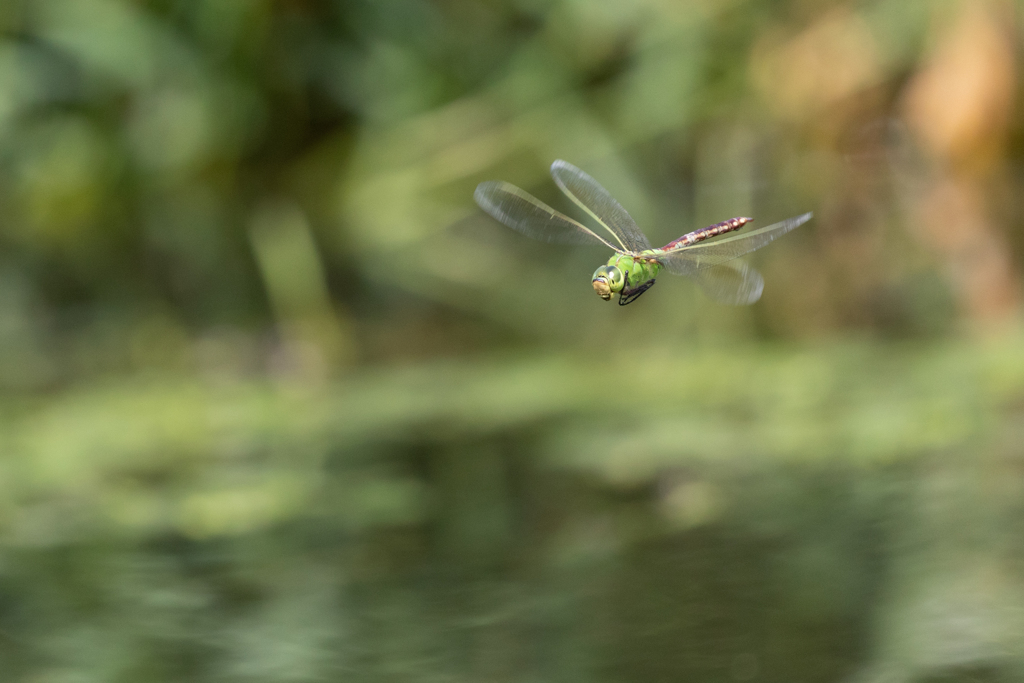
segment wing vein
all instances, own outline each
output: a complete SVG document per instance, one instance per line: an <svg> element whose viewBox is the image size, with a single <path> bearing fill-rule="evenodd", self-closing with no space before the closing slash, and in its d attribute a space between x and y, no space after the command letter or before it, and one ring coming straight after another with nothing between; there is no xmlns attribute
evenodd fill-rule
<svg viewBox="0 0 1024 683"><path fill-rule="evenodd" d="M649 241L629 214L596 180L578 168L562 160L556 160L551 167L551 175L561 190L615 238L625 251L638 252L651 248Z"/></svg>
<svg viewBox="0 0 1024 683"><path fill-rule="evenodd" d="M479 184L474 194L477 204L492 217L513 229L535 239L552 243L573 244L599 243L619 253L623 251L575 220L559 212L518 187L502 181L488 181Z"/></svg>

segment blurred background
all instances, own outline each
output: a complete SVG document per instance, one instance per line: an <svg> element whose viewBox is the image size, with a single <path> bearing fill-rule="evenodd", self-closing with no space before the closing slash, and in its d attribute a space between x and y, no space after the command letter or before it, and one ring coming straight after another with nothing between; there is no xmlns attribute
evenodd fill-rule
<svg viewBox="0 0 1024 683"><path fill-rule="evenodd" d="M637 0L5 0L0 6L0 668L2 680L48 683L107 681L737 681L893 683L1024 681L1024 331L1021 325L1024 195L1020 4L1006 0ZM599 300L588 283L605 250L534 243L483 215L471 201L477 182L507 179L571 214L546 172L561 157L591 173L632 213L656 245L730 216L754 216L758 226L811 210L814 220L753 256L767 283L762 301L748 308L719 307L683 278L669 278L626 309Z"/></svg>

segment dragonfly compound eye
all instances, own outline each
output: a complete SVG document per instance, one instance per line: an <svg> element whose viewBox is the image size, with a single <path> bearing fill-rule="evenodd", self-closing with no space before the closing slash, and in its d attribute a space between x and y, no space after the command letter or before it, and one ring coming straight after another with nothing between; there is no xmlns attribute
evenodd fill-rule
<svg viewBox="0 0 1024 683"><path fill-rule="evenodd" d="M623 276L621 271L617 267L604 265L598 268L595 272L592 279L592 284L595 290L602 299L609 300L613 292L620 291L622 287Z"/></svg>

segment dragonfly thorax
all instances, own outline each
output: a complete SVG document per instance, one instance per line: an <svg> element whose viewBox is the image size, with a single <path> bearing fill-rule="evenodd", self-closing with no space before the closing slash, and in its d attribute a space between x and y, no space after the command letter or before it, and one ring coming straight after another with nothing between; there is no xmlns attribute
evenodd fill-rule
<svg viewBox="0 0 1024 683"><path fill-rule="evenodd" d="M639 254L628 254L618 253L612 256L607 263L596 270L592 279L592 283L595 290L602 299L609 300L614 293L620 293L620 298L652 281L656 277L662 266L653 256L649 256L645 253Z"/></svg>

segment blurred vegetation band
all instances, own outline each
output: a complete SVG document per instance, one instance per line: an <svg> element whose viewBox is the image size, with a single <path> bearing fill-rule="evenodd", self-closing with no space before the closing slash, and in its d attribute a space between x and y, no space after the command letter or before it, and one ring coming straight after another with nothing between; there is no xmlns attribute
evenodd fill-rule
<svg viewBox="0 0 1024 683"><path fill-rule="evenodd" d="M37 405L9 411L6 419L5 536L9 542L40 544L51 534L56 543L115 530L147 534L173 530L192 536L246 533L298 516L332 514L343 524L371 523L355 501L368 499L383 523L413 523L424 515L427 480L408 467L425 443L453 447L501 437L533 443L525 454L541 465L595 472L608 481L647 479L681 464L847 462L853 464L897 461L985 442L1008 428L1013 405L1024 392L1024 346L1014 341L992 346L980 356L970 344L951 343L896 351L883 344L840 344L804 351L772 351L750 347L692 351L685 364L672 363L669 348L640 359L622 354L608 361L550 354L516 359L437 362L404 368L365 370L337 383L312 387L261 382L224 382L158 376L84 386ZM608 408L608 377L627 376L643 391L644 400ZM71 504L76 511L73 523L47 524L51 514Z"/></svg>

